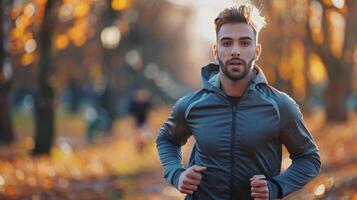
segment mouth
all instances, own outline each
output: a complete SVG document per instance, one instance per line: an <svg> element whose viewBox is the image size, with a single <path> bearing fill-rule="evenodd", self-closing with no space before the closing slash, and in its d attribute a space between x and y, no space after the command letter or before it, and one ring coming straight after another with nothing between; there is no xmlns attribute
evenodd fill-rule
<svg viewBox="0 0 357 200"><path fill-rule="evenodd" d="M228 65L234 67L239 67L244 66L244 62L243 62L239 60L234 60L229 62L228 61Z"/></svg>
<svg viewBox="0 0 357 200"><path fill-rule="evenodd" d="M244 65L241 63L231 62L227 65L238 66Z"/></svg>
<svg viewBox="0 0 357 200"><path fill-rule="evenodd" d="M242 65L245 63L243 61L236 59L230 61L229 60L228 65Z"/></svg>

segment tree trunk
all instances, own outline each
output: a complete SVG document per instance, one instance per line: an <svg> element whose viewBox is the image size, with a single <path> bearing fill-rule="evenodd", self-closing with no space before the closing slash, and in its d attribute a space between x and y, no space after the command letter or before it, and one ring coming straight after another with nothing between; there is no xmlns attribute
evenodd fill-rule
<svg viewBox="0 0 357 200"><path fill-rule="evenodd" d="M326 68L328 68L329 79L325 93L326 118L330 122L339 122L346 121L348 116L346 102L346 100L350 91L350 86L351 82L349 81L350 77L348 71L342 68L343 62L339 60L335 60L335 62L327 62L326 65L330 65ZM337 71L332 70L335 68L341 68Z"/></svg>
<svg viewBox="0 0 357 200"><path fill-rule="evenodd" d="M52 10L55 0L48 0L45 9L45 11L40 33L39 42L39 54L40 52L38 83L38 92L35 99L35 146L33 150L33 155L48 154L50 153L50 150L54 140L54 90L51 85L50 80L51 73L52 69L52 43L51 38L54 27L53 23L55 20Z"/></svg>
<svg viewBox="0 0 357 200"><path fill-rule="evenodd" d="M7 144L11 143L14 139L14 134L12 125L11 114L11 106L10 97L11 83L9 79L5 76L4 71L4 67L5 59L6 55L3 42L5 40L4 27L3 29L4 15L4 11L3 2L0 1L0 143L4 143Z"/></svg>
<svg viewBox="0 0 357 200"><path fill-rule="evenodd" d="M342 51L343 55L342 58L335 58L332 54L330 49L329 42L330 34L328 26L332 26L328 23L327 14L327 10L332 8L327 6L321 1L318 2L323 6L322 25L322 32L324 36L324 41L322 45L314 44L313 48L319 55L323 61L326 67L328 74L328 82L324 97L325 102L326 116L328 122L342 122L348 120L348 112L346 104L347 99L348 95L352 88L351 83L351 66L345 59L346 51L351 51L351 45L355 44L354 33L351 28L354 26L353 16L355 16L356 5L352 6L351 4L348 6L349 10L345 18L346 20L345 39ZM311 38L311 28L308 26L309 34ZM352 1L347 2L348 3L352 3Z"/></svg>
<svg viewBox="0 0 357 200"><path fill-rule="evenodd" d="M329 81L327 87L325 95L326 111L328 121L346 121L348 118L348 109L346 104L348 96L352 89L352 74L351 72L353 63L351 59L345 56L349 54L348 52L353 52L354 46L357 41L355 35L355 31L357 30L357 26L355 22L356 17L357 5L356 1L350 0L346 2L348 8L348 12L345 18L346 22L345 34L344 39L343 50L343 56L340 60L335 58L330 54L326 54L326 52L332 52L330 51L325 51L324 60L327 61L326 65L327 65ZM324 15L324 20L326 20L326 15Z"/></svg>

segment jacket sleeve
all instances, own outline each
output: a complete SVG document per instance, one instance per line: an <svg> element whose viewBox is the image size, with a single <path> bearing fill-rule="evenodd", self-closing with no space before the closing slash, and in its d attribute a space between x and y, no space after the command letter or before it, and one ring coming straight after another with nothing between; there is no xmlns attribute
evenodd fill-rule
<svg viewBox="0 0 357 200"><path fill-rule="evenodd" d="M280 139L289 152L292 163L286 171L277 176L271 178L281 188L279 198L282 198L291 193L301 188L319 174L321 166L319 151L314 140L304 124L303 117L297 104L290 97L285 94L280 98L279 106L280 116Z"/></svg>
<svg viewBox="0 0 357 200"><path fill-rule="evenodd" d="M162 126L156 141L157 148L161 163L164 168L164 178L170 183L177 188L180 174L186 169L182 165L182 159L181 146L185 144L187 140L191 135L191 132L188 127L186 123L185 114L186 106L189 96L184 96L175 103L177 104L174 105L170 115L166 121Z"/></svg>

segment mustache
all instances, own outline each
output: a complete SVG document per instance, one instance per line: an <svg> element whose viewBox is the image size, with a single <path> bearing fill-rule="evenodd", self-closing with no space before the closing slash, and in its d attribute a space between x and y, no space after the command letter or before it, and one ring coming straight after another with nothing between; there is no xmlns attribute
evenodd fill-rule
<svg viewBox="0 0 357 200"><path fill-rule="evenodd" d="M246 65L246 62L243 60L239 58L232 58L228 60L227 60L225 64L228 65L232 62L236 61L240 61L241 62L245 65Z"/></svg>

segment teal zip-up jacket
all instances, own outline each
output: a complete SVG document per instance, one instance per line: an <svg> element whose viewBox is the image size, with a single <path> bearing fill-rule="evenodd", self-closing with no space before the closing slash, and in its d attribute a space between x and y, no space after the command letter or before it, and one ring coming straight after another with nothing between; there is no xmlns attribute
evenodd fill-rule
<svg viewBox="0 0 357 200"><path fill-rule="evenodd" d="M186 143L188 138L194 136L196 143L192 151L189 163L189 167L195 164L201 166L207 167L206 171L202 172L202 179L197 191L192 195L187 195L186 200L223 200L252 199L250 188L250 179L253 175L262 174L267 177L270 199L281 198L301 188L312 179L319 174L321 163L318 149L311 135L305 126L302 115L297 104L286 94L277 90L268 84L263 73L258 67L253 67L257 74L250 84L237 105L232 105L224 92L220 88L219 73L219 65L210 64L202 68L203 88L195 93L184 96L176 102L169 117L162 127L156 141L158 153L164 169L164 178L178 189L178 178L185 169L182 164L181 147ZM282 145L286 146L293 164L285 172L281 173L282 151Z"/></svg>

